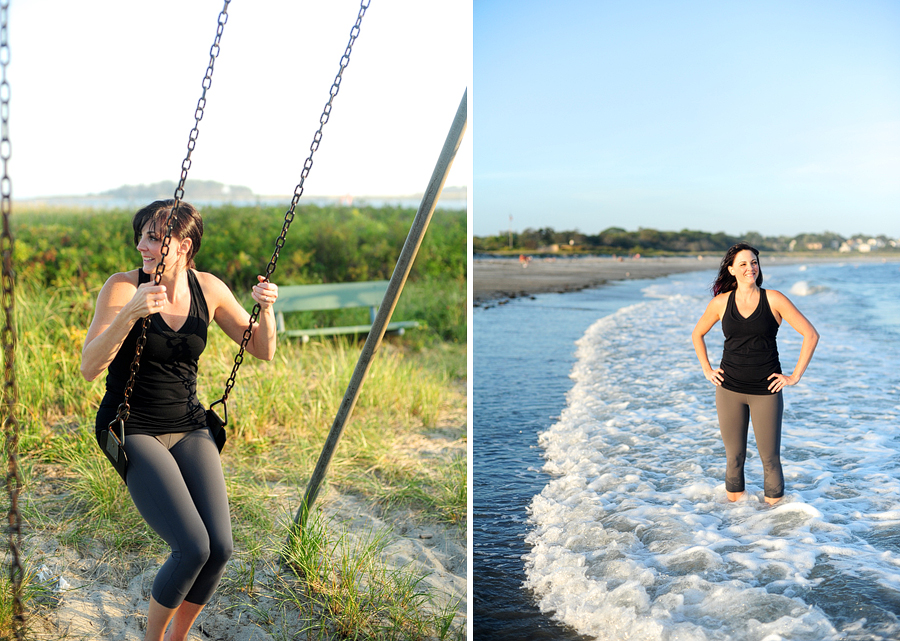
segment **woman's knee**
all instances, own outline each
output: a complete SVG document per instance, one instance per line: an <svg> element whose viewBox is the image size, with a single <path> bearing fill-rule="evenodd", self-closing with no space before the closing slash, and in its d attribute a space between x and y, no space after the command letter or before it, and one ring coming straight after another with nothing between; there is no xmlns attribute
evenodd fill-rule
<svg viewBox="0 0 900 641"><path fill-rule="evenodd" d="M208 537L202 537L194 536L180 544L177 550L173 548L173 556L180 559L182 563L191 568L201 568L206 565L211 556L211 546Z"/></svg>
<svg viewBox="0 0 900 641"><path fill-rule="evenodd" d="M234 549L232 536L215 537L211 542L209 549L209 561L217 564L224 565L230 559L233 554Z"/></svg>

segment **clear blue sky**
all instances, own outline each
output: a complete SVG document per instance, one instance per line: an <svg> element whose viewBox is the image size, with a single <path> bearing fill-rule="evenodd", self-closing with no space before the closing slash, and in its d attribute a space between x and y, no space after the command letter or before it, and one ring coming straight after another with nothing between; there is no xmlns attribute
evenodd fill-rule
<svg viewBox="0 0 900 641"><path fill-rule="evenodd" d="M178 179L223 0L157 0L151 3L128 0L14 0L9 8L11 173L14 198L96 193L128 184ZM304 192L311 195L403 195L425 190L465 88L471 83L472 9L471 1L374 0L368 8ZM231 3L188 181L201 179L246 186L263 195L292 194L360 7L360 0L242 0ZM447 185L467 185L471 175L471 133L464 140Z"/></svg>
<svg viewBox="0 0 900 641"><path fill-rule="evenodd" d="M679 230L685 228L739 234L749 231L777 235L830 230L845 235L858 233L900 236L900 2L890 0L696 1L485 1L475 2L473 11L474 71L473 225L476 236L506 231L512 214L512 229L548 227L594 233L611 226Z"/></svg>

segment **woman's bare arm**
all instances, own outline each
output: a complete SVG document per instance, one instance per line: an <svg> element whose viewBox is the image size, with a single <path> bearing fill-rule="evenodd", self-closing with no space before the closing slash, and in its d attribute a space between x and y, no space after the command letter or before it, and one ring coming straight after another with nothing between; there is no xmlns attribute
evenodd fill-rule
<svg viewBox="0 0 900 641"><path fill-rule="evenodd" d="M153 312L153 303L165 297L165 287L147 283L137 286L137 272L116 273L108 279L98 296L94 317L86 336L82 352L81 373L86 380L92 381L102 374L113 360L134 325L137 321Z"/></svg>
<svg viewBox="0 0 900 641"><path fill-rule="evenodd" d="M775 394L785 386L797 384L805 372L812 358L820 336L812 324L793 304L787 297L775 290L766 290L770 307L775 313L803 336L803 340L798 361L791 374L787 376L780 374L773 374L768 378L772 381L768 389Z"/></svg>
<svg viewBox="0 0 900 641"><path fill-rule="evenodd" d="M704 313L699 320L692 333L692 342L705 377L716 386L721 385L723 378L723 372L721 368L713 369L709 361L704 337L721 318L724 311L727 294L721 294L710 301Z"/></svg>

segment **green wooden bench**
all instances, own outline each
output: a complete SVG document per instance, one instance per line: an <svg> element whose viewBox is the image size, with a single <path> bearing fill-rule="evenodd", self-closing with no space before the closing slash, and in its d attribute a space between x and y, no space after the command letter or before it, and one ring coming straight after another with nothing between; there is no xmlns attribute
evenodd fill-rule
<svg viewBox="0 0 900 641"><path fill-rule="evenodd" d="M290 286L280 286L274 308L276 317L277 331L284 336L300 337L305 344L311 336L322 336L348 334L365 334L369 332L375 319L378 307L382 303L389 281L360 282ZM370 324L363 325L286 330L283 314L295 312L353 308L370 307ZM407 328L415 328L420 325L417 321L389 322L386 332L402 335Z"/></svg>

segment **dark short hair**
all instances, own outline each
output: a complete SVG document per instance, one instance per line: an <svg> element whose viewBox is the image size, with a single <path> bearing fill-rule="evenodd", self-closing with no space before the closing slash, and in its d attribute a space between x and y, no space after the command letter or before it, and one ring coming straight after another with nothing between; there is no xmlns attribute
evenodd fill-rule
<svg viewBox="0 0 900 641"><path fill-rule="evenodd" d="M172 236L181 240L188 238L192 240L192 247L186 264L190 268L195 268L194 257L200 249L203 231L203 221L198 211L191 204L184 202L180 202L174 216ZM152 227L160 231L160 237L164 232L166 222L175 203L174 199L155 201L141 209L134 216L132 222L135 246L139 243L142 231L148 222L152 222Z"/></svg>

